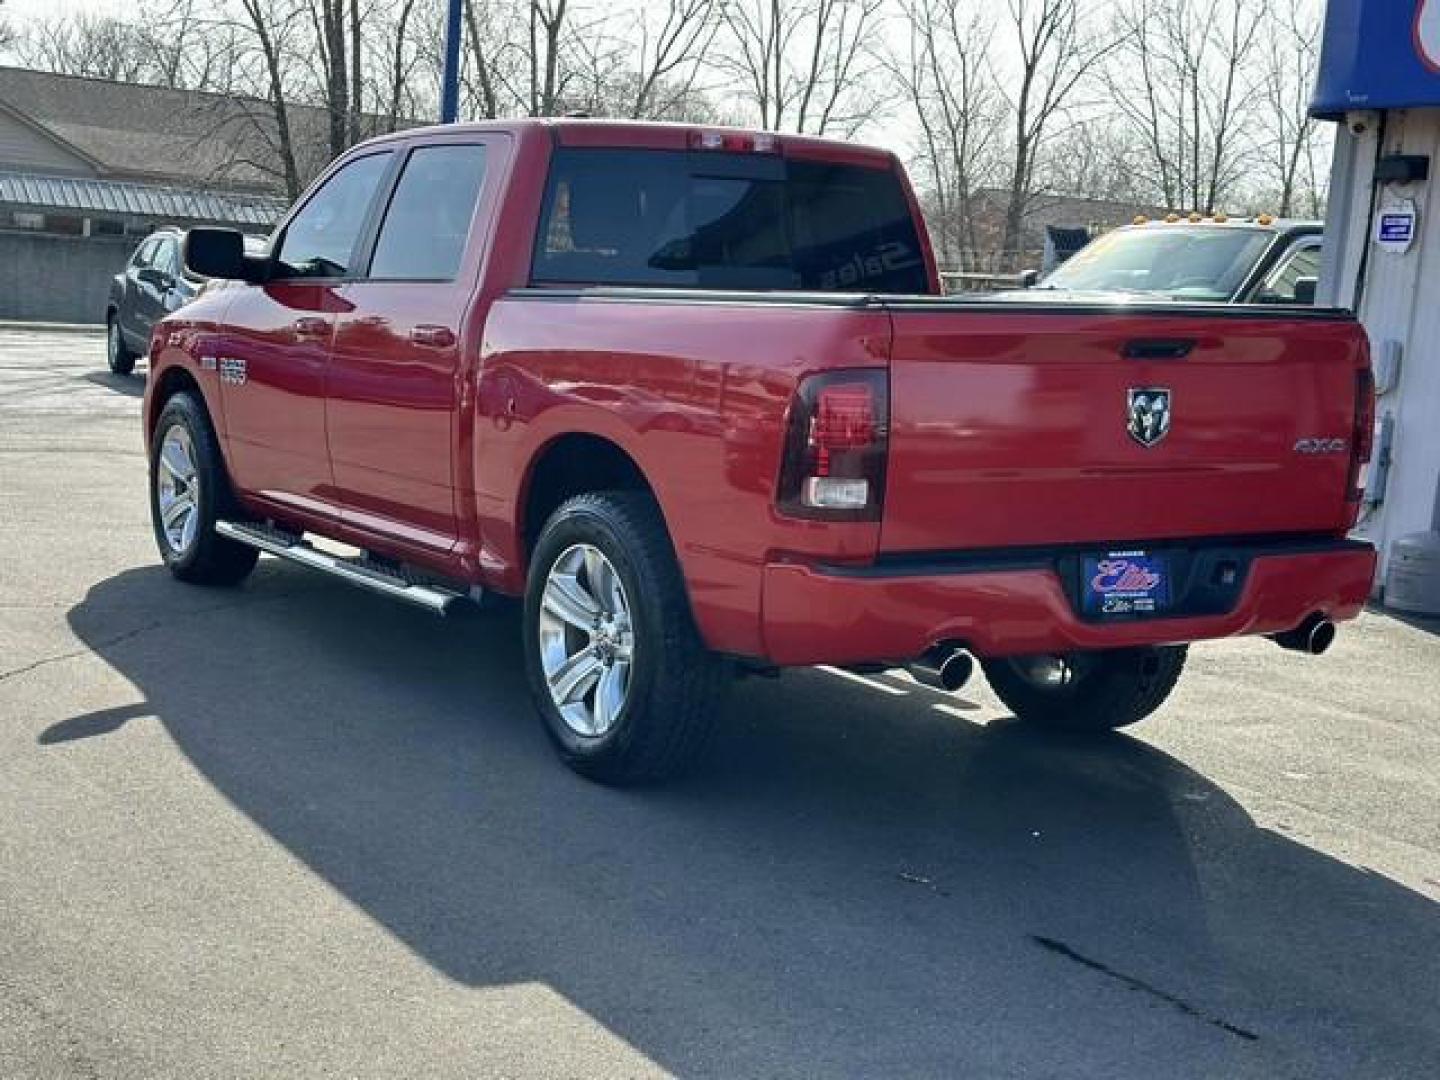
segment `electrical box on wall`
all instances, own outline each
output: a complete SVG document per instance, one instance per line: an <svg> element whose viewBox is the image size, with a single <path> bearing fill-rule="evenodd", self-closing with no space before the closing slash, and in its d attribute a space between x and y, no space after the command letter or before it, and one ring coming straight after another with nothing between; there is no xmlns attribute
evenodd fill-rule
<svg viewBox="0 0 1440 1080"><path fill-rule="evenodd" d="M1375 166L1375 180L1380 183L1407 183L1425 181L1429 174L1429 156L1423 155L1390 154L1380 158Z"/></svg>

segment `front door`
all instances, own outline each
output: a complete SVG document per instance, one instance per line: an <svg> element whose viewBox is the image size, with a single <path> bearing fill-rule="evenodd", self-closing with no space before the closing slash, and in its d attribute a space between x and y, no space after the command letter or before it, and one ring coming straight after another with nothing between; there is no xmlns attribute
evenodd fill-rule
<svg viewBox="0 0 1440 1080"><path fill-rule="evenodd" d="M378 229L365 273L344 289L347 310L338 316L328 380L326 424L335 485L347 521L369 532L439 553L452 549L458 537L456 498L457 416L464 375L466 314L471 309L479 272L479 226L473 228L486 172L487 146L483 140L439 142L412 148L401 166Z"/></svg>
<svg viewBox="0 0 1440 1080"><path fill-rule="evenodd" d="M393 156L386 151L351 160L329 176L286 222L274 246L272 280L263 285L241 287L229 307L215 356L227 429L227 460L238 487L272 502L322 516L338 517L325 429L325 383L336 319L350 305L343 294L368 216Z"/></svg>

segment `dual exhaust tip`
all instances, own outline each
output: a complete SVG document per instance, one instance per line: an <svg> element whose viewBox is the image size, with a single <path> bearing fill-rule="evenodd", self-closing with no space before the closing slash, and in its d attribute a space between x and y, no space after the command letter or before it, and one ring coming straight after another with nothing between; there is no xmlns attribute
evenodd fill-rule
<svg viewBox="0 0 1440 1080"><path fill-rule="evenodd" d="M967 684L974 674L975 660L962 649L952 645L936 644L907 666L908 672L916 681L930 687L947 692L957 691ZM1309 616L1296 628L1269 637L1283 648L1319 657L1328 651L1335 641L1337 632L1335 624L1322 614L1316 613Z"/></svg>
<svg viewBox="0 0 1440 1080"><path fill-rule="evenodd" d="M1336 638L1336 628L1333 622L1318 612L1308 617L1295 629L1272 635L1269 637L1283 648L1315 656L1323 655L1331 646Z"/></svg>
<svg viewBox="0 0 1440 1080"><path fill-rule="evenodd" d="M969 654L955 646L939 644L933 646L918 658L907 665L907 671L916 681L929 687L947 692L957 691L969 681L974 672L975 662Z"/></svg>

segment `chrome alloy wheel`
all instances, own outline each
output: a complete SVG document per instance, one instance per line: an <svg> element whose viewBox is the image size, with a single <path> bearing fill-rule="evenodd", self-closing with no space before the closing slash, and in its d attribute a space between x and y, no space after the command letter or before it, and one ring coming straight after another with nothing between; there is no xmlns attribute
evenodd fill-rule
<svg viewBox="0 0 1440 1080"><path fill-rule="evenodd" d="M108 360L112 367L118 364L123 351L123 338L117 319L112 318L109 323L107 337Z"/></svg>
<svg viewBox="0 0 1440 1080"><path fill-rule="evenodd" d="M634 647L634 633L629 602L615 567L599 549L589 544L575 544L566 549L553 564L546 578L538 624L541 663L551 698L565 723L578 735L595 738L607 734L617 722L629 693Z"/></svg>
<svg viewBox="0 0 1440 1080"><path fill-rule="evenodd" d="M182 424L176 423L167 430L163 438L155 470L156 495L161 525L167 544L176 556L185 556L195 543L200 514L200 488L195 453L189 432Z"/></svg>

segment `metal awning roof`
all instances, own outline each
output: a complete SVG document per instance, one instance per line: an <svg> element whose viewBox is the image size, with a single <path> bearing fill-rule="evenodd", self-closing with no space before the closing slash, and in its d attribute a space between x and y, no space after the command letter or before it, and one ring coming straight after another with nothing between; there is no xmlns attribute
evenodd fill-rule
<svg viewBox="0 0 1440 1080"><path fill-rule="evenodd" d="M87 213L130 215L170 221L197 221L271 227L290 205L285 200L270 196L202 190L125 181L34 174L0 171L0 204L45 210L69 210Z"/></svg>

